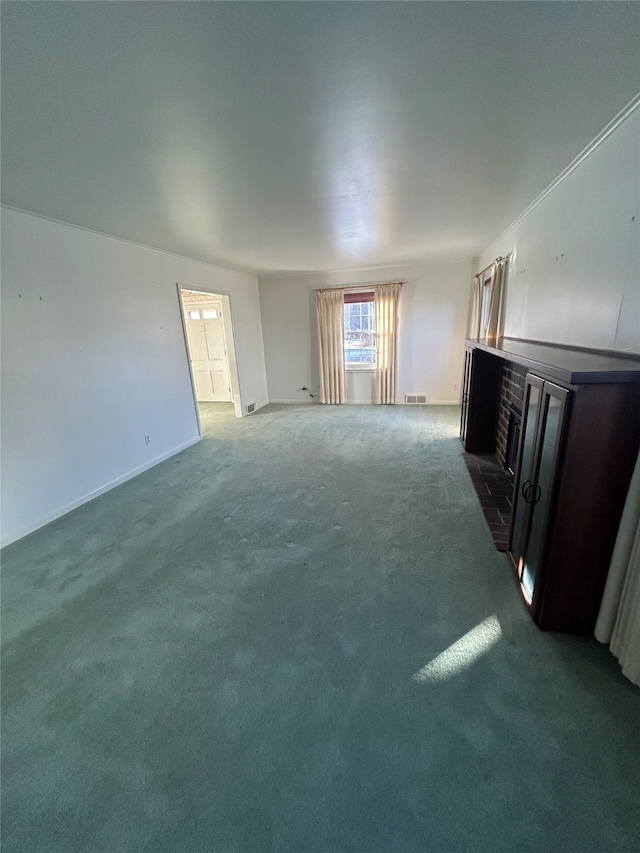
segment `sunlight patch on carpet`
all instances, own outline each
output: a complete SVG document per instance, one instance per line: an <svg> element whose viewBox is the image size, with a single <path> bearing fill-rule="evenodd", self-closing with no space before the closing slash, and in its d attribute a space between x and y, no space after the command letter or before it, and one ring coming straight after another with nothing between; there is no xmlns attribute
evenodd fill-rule
<svg viewBox="0 0 640 853"><path fill-rule="evenodd" d="M491 649L499 640L502 633L500 624L497 616L493 614L472 629L422 668L411 677L413 681L420 684L444 681L466 670Z"/></svg>

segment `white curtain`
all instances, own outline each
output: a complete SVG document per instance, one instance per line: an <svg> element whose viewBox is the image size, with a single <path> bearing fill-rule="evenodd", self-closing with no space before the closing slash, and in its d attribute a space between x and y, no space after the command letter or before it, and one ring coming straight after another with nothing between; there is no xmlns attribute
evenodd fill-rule
<svg viewBox="0 0 640 853"><path fill-rule="evenodd" d="M481 335L482 296L484 278L482 275L474 276L473 305L469 336L472 338L480 339Z"/></svg>
<svg viewBox="0 0 640 853"><path fill-rule="evenodd" d="M506 260L498 257L484 274L474 277L473 303L470 327L470 336L493 346L502 335L503 315L503 303L504 285L506 274ZM489 289L490 295L488 310L488 316L483 316L483 310L485 283L486 279L490 279Z"/></svg>
<svg viewBox="0 0 640 853"><path fill-rule="evenodd" d="M601 642L609 644L612 652L620 661L623 674L640 687L640 455L631 482L619 530L594 636Z"/></svg>
<svg viewBox="0 0 640 853"><path fill-rule="evenodd" d="M398 315L398 303L402 283L393 283L374 286L375 300L376 334L376 404L394 404L396 396Z"/></svg>
<svg viewBox="0 0 640 853"><path fill-rule="evenodd" d="M344 355L344 303L343 290L325 290L316 291L316 301L319 351L320 397L321 403L332 404L341 404L346 402L346 389Z"/></svg>

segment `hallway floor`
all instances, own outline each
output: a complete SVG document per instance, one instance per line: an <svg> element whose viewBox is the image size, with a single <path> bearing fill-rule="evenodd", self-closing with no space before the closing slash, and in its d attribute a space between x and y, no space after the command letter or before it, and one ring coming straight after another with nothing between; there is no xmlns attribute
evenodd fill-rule
<svg viewBox="0 0 640 853"><path fill-rule="evenodd" d="M86 853L415 853L629 853L640 849L640 691L622 677L615 659L595 640L540 633L527 616L505 557L496 551L463 460L456 407L270 406L237 421L230 405L202 406L205 440L3 551L3 851Z"/></svg>

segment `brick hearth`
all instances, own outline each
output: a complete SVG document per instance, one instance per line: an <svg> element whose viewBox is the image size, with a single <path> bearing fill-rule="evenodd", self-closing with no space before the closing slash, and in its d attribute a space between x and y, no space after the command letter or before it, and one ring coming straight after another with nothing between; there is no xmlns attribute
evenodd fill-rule
<svg viewBox="0 0 640 853"><path fill-rule="evenodd" d="M498 462L495 455L475 455L463 453L464 458L497 550L505 552L508 546L508 538L512 504L513 478Z"/></svg>

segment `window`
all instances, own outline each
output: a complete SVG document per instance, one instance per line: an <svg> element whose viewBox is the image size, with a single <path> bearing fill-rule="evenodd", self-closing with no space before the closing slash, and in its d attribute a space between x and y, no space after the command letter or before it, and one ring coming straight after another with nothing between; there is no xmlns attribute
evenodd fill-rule
<svg viewBox="0 0 640 853"><path fill-rule="evenodd" d="M197 310L190 310L189 313L189 318L193 320L199 320L200 318L200 312Z"/></svg>
<svg viewBox="0 0 640 853"><path fill-rule="evenodd" d="M204 309L202 313L203 319L218 319L218 311L215 309Z"/></svg>
<svg viewBox="0 0 640 853"><path fill-rule="evenodd" d="M374 292L344 293L344 342L345 366L353 368L363 367L374 368L376 363L375 316Z"/></svg>
<svg viewBox="0 0 640 853"><path fill-rule="evenodd" d="M481 312L481 337L486 337L488 325L489 325L489 316L491 297L491 288L492 278L490 277L483 282Z"/></svg>

